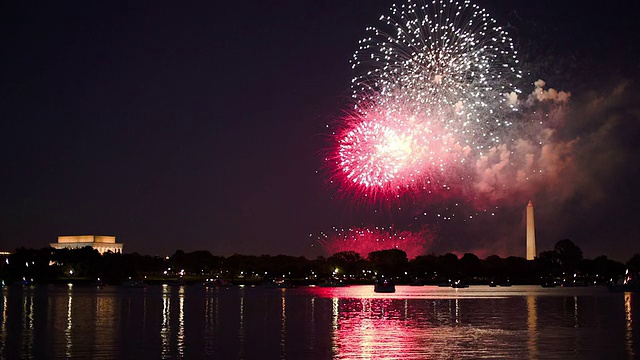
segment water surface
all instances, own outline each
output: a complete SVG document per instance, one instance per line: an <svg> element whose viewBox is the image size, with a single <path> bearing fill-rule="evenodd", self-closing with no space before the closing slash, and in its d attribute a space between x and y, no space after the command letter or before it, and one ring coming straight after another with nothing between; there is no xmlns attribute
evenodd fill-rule
<svg viewBox="0 0 640 360"><path fill-rule="evenodd" d="M258 287L207 288L200 286L157 286L143 288L59 286L5 287L0 294L0 355L2 359L34 358L151 359L423 359L497 358L548 359L634 359L640 354L639 294L610 293L603 287L577 288L542 288L538 286L522 286L502 287L474 286L464 289L443 288L432 286L399 286L394 294L375 294L372 286L353 286L342 288L303 287L291 289L277 289Z"/></svg>

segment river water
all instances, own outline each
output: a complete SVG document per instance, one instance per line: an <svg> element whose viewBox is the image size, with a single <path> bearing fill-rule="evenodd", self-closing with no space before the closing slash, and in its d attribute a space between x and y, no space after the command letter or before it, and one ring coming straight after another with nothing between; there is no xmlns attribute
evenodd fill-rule
<svg viewBox="0 0 640 360"><path fill-rule="evenodd" d="M488 287L480 286L458 289L429 286L399 286L393 294L375 294L372 286L351 286L343 288L300 287L291 289L252 287L206 288L202 286L176 286L158 285L141 288L63 286L5 287L0 291L0 355L1 359L58 358L100 359L437 359L489 358L506 359L631 359L640 358L640 293L610 293L603 287L575 288L544 288L537 286Z"/></svg>

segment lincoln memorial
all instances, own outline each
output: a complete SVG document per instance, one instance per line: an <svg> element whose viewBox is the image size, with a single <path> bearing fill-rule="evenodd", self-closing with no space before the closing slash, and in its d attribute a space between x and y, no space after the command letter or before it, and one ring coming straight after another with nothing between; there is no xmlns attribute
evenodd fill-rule
<svg viewBox="0 0 640 360"><path fill-rule="evenodd" d="M77 249L89 246L97 250L101 254L103 254L110 251L114 253L122 253L123 245L122 243L116 243L115 236L79 235L81 236L58 236L58 243L51 243L50 246L56 249Z"/></svg>

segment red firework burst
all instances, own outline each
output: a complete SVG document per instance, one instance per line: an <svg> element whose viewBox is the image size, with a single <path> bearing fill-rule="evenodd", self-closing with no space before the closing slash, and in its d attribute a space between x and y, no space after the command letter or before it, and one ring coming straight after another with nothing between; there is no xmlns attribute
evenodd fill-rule
<svg viewBox="0 0 640 360"><path fill-rule="evenodd" d="M342 119L342 129L335 134L335 145L332 154L329 158L333 167L333 180L337 181L343 190L359 194L372 200L395 198L408 192L431 192L449 189L448 182L454 178L469 151L468 147L461 146L456 139L456 134L441 126L443 114L413 114L400 110L379 106L373 106L368 109L359 111Z"/></svg>

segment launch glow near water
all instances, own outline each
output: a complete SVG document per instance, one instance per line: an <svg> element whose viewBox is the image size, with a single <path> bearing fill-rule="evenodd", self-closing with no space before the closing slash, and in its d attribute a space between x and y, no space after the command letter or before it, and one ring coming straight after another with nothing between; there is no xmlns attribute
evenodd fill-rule
<svg viewBox="0 0 640 360"><path fill-rule="evenodd" d="M400 231L396 231L382 227L374 228L351 228L345 229L335 228L329 233L323 233L318 236L316 240L324 247L328 254L334 254L338 252L351 251L357 252L361 257L366 258L369 252L392 249L399 249L404 251L409 259L413 259L417 256L422 255L426 249L434 239L434 235L430 228L424 227L420 232Z"/></svg>

